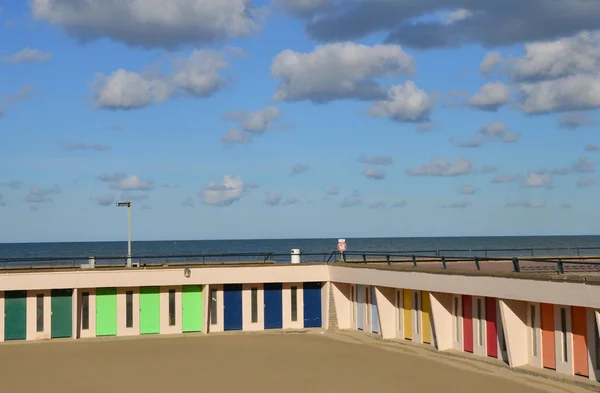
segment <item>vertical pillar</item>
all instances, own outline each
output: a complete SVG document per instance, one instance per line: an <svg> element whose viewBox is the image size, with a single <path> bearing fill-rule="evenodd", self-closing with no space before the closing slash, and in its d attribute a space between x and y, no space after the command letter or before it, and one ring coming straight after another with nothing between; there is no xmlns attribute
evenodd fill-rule
<svg viewBox="0 0 600 393"><path fill-rule="evenodd" d="M528 359L527 326L526 322L527 316L527 312L526 303L520 301L499 299L499 306L506 341L509 363L509 367L518 367L528 364Z"/></svg>
<svg viewBox="0 0 600 393"><path fill-rule="evenodd" d="M329 282L323 282L321 289L321 310L322 318L321 325L324 329L328 329L329 327L329 286L332 284Z"/></svg>
<svg viewBox="0 0 600 393"><path fill-rule="evenodd" d="M380 323L380 328L383 339L391 339L396 337L396 318L395 295L396 289L384 287L375 287L375 293Z"/></svg>
<svg viewBox="0 0 600 393"><path fill-rule="evenodd" d="M335 283L331 282L331 291L333 294L333 301L336 313L338 326L339 329L350 329L352 325L352 310L353 304L350 293L351 284Z"/></svg>
<svg viewBox="0 0 600 393"><path fill-rule="evenodd" d="M78 309L79 311L78 304L79 304L78 299L79 299L78 294L78 290L79 289L75 288L72 293L72 338L76 340L79 336L79 316Z"/></svg>
<svg viewBox="0 0 600 393"><path fill-rule="evenodd" d="M435 342L437 343L437 349L441 351L445 350L452 349L453 345L453 327L452 304L452 295L445 293L430 292L431 314L433 324L432 329L434 333Z"/></svg>

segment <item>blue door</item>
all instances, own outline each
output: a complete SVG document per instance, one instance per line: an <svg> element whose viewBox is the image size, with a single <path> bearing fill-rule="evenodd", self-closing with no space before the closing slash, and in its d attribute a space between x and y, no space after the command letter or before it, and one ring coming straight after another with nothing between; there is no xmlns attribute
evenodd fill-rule
<svg viewBox="0 0 600 393"><path fill-rule="evenodd" d="M226 284L224 287L224 330L242 330L242 284Z"/></svg>
<svg viewBox="0 0 600 393"><path fill-rule="evenodd" d="M277 328L283 328L282 319L282 283L266 283L264 286L264 329Z"/></svg>
<svg viewBox="0 0 600 393"><path fill-rule="evenodd" d="M363 286L361 285L357 285L356 287L357 299L357 327L359 330L363 330L364 324L363 326L364 321L363 308L364 297L363 292Z"/></svg>
<svg viewBox="0 0 600 393"><path fill-rule="evenodd" d="M321 282L311 282L307 283L304 283L303 289L304 305L304 328L318 327L322 327L321 316Z"/></svg>
<svg viewBox="0 0 600 393"><path fill-rule="evenodd" d="M371 292L372 314L372 332L375 333L379 333L379 322L378 309L375 291L375 287L371 286Z"/></svg>

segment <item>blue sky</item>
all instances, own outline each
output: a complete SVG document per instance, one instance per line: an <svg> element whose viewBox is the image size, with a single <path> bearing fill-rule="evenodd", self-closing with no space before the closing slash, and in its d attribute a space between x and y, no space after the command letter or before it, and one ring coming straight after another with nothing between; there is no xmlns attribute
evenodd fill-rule
<svg viewBox="0 0 600 393"><path fill-rule="evenodd" d="M405 0L275 0L271 1L223 0L120 1L114 0L36 0L3 4L0 19L0 242L120 240L126 236L126 212L114 206L116 201L132 199L133 240L250 238L596 234L600 231L597 162L600 155L599 115L600 99L600 5L593 1L534 1L526 6L511 0L431 0L417 3Z"/></svg>

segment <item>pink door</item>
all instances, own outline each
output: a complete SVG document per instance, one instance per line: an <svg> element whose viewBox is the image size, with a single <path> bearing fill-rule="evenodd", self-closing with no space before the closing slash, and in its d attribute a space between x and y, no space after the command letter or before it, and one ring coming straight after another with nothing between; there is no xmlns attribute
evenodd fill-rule
<svg viewBox="0 0 600 393"><path fill-rule="evenodd" d="M498 357L497 332L497 321L496 302L496 298L491 298L485 297L486 317L486 332L487 354L488 356L496 358Z"/></svg>
<svg viewBox="0 0 600 393"><path fill-rule="evenodd" d="M469 295L462 295L463 309L463 345L464 351L473 353L473 333L472 310L472 297Z"/></svg>

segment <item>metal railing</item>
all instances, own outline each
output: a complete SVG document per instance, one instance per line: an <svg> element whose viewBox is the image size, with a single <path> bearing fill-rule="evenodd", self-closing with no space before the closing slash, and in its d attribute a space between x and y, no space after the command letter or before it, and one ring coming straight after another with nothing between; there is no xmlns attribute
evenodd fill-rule
<svg viewBox="0 0 600 393"><path fill-rule="evenodd" d="M413 266L432 266L447 269L459 263L464 267L466 263L476 270L481 270L482 264L498 262L511 263L513 272L529 271L552 271L562 275L567 270L585 270L600 271L600 247L557 248L482 249L424 250L398 251L347 251L342 254L337 251L329 252L300 252L301 262L320 263L342 262L347 263L370 263L405 264ZM224 253L173 255L144 255L131 257L133 264L138 267L150 267L198 264L233 263L273 264L278 263L291 263L292 253L257 252L255 253ZM111 268L126 267L127 255L118 256L74 257L53 256L28 258L0 258L0 269L7 270L81 268L93 257L95 268ZM534 256L544 251L554 251L556 256ZM489 256L494 253L508 253L502 256ZM516 255L525 252L530 256ZM571 251L574 255L570 256L566 253Z"/></svg>

